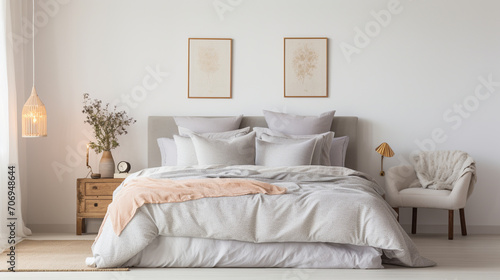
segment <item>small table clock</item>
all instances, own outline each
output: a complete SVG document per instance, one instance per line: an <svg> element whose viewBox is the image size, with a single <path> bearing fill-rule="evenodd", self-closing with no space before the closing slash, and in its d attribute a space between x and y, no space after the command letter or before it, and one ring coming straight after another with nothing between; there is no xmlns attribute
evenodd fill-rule
<svg viewBox="0 0 500 280"><path fill-rule="evenodd" d="M131 170L131 166L129 162L125 161L120 161L117 165L117 169L119 172L120 173L127 173Z"/></svg>

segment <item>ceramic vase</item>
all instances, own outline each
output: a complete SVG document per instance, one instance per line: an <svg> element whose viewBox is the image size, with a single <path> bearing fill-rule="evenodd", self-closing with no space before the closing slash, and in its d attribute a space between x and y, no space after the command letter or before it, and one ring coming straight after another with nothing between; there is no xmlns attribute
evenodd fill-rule
<svg viewBox="0 0 500 280"><path fill-rule="evenodd" d="M103 151L103 153L101 159L99 163L99 173L101 174L101 178L113 178L114 176L115 170L115 166L114 159L113 159L111 151Z"/></svg>

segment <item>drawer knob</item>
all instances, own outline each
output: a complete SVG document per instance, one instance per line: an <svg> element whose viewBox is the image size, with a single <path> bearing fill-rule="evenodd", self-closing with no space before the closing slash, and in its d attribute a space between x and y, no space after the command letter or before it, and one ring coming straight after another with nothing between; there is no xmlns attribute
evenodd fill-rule
<svg viewBox="0 0 500 280"><path fill-rule="evenodd" d="M98 207L98 203L94 203L94 207Z"/></svg>
<svg viewBox="0 0 500 280"><path fill-rule="evenodd" d="M92 188L93 190L97 190L99 188L97 186L93 186Z"/></svg>

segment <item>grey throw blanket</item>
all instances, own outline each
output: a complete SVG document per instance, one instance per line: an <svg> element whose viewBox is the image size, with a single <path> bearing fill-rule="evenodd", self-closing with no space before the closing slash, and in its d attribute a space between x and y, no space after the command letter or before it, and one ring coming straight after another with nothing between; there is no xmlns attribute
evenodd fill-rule
<svg viewBox="0 0 500 280"><path fill-rule="evenodd" d="M476 174L475 161L466 153L462 151L428 151L424 152L420 152L412 157L414 169L415 169L418 180L413 183L410 187L420 187L439 190L447 189L448 190L452 190L455 182L467 173L471 171L472 175L471 184L469 188L469 193L471 193L476 181Z"/></svg>

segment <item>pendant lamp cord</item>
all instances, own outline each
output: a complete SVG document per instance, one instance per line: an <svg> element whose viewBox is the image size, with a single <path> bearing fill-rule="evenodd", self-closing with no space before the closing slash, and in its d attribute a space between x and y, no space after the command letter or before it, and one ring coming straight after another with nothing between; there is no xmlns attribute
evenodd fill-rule
<svg viewBox="0 0 500 280"><path fill-rule="evenodd" d="M35 84L35 0L33 0L33 4L32 21L32 42L33 40L32 47L32 51L33 69L33 87Z"/></svg>

